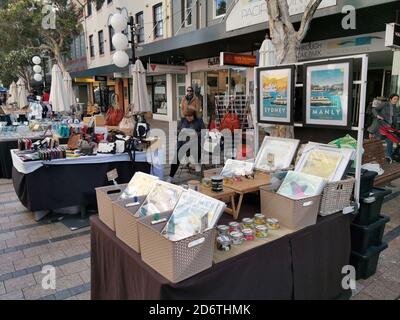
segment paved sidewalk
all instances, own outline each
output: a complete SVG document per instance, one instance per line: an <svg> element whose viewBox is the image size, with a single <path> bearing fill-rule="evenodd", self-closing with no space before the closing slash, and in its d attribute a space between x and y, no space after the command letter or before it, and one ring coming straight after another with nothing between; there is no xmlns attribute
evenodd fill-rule
<svg viewBox="0 0 400 320"><path fill-rule="evenodd" d="M85 300L90 299L90 228L85 228L72 232L60 222L52 223L35 222L32 213L27 211L18 200L10 180L0 180L0 300L24 299L31 300L41 299L62 300L80 299ZM358 281L352 300L377 299L393 300L400 298L400 214L399 210L400 194L400 180L394 183L393 193L396 197L386 202L381 211L392 219L385 228L385 241L389 242L389 247L381 254L377 274L367 280ZM41 285L45 275L41 273L42 267L49 264L56 268L56 289L44 290ZM176 176L176 183L183 183L191 178L196 178L195 174L190 176L186 170Z"/></svg>

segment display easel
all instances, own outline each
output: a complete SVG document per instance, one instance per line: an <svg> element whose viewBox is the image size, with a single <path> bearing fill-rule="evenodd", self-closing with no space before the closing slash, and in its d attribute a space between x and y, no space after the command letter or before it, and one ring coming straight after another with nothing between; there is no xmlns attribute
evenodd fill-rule
<svg viewBox="0 0 400 320"><path fill-rule="evenodd" d="M356 113L358 110L358 127L352 127L351 130L358 132L357 139L356 161L355 182L355 187L354 196L357 207L355 210L356 212L360 205L360 193L361 171L363 151L364 129L367 85L368 63L368 57L367 53L362 55L357 55L337 57L325 59L305 61L296 63L284 64L279 66L292 65L301 66L309 63L328 62L334 62L338 60L348 59L352 59L361 61L361 75L360 80L353 81L353 85L360 86L360 90L356 90L356 92L360 92L353 109ZM259 147L259 129L266 126L266 125L259 123L257 116L254 117L255 129L255 152L258 153ZM255 86L254 93L256 97L258 94L257 72L256 71L254 80ZM303 123L294 123L295 134L296 132L296 128L303 127ZM296 84L296 88L302 88L304 84ZM259 107L256 103L255 108L256 116ZM258 67L257 70L264 67ZM316 127L315 130L319 130Z"/></svg>

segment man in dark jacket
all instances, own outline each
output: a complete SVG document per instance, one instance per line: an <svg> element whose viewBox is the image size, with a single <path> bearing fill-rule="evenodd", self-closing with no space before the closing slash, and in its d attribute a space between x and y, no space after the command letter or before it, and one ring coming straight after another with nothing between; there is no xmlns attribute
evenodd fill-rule
<svg viewBox="0 0 400 320"><path fill-rule="evenodd" d="M393 148L393 142L389 139L379 133L382 122L386 122L395 129L399 129L399 124L400 118L399 111L397 105L399 101L399 95L393 93L389 98L389 102L385 99L379 98L375 99L372 106L372 113L374 117L374 120L372 124L368 129L368 132L376 137L386 141L387 146L386 149L386 157L388 162L392 162Z"/></svg>
<svg viewBox="0 0 400 320"><path fill-rule="evenodd" d="M200 146L201 134L201 130L205 128L204 122L201 118L197 118L196 111L192 109L185 110L185 117L181 119L178 125L178 137L180 133L185 131L184 130L190 129L195 131L197 135L198 139L197 144L198 142L198 162L200 159L200 153L201 149ZM170 174L169 175L168 182L172 182L173 178L178 170L180 163L179 155L179 151L182 146L190 140L190 137L187 137L186 141L178 141L177 148L177 164L171 164ZM200 163L195 163L196 171L197 171ZM185 155L188 157L190 156L189 149Z"/></svg>

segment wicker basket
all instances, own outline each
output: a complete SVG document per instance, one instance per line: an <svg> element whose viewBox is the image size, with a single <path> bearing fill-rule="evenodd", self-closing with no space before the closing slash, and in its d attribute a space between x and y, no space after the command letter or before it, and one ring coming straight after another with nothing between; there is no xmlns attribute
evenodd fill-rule
<svg viewBox="0 0 400 320"><path fill-rule="evenodd" d="M114 219L113 209L112 202L117 201L119 197L127 186L127 184L122 184L120 185L115 185L97 188L96 189L96 193L98 209L99 217L101 221L114 231L115 230Z"/></svg>
<svg viewBox="0 0 400 320"><path fill-rule="evenodd" d="M215 229L209 230L201 234L193 236L189 238L174 242L170 241L160 234L166 223L151 225L152 217L147 217L136 221L138 222L141 255L143 261L173 283L177 283L193 276L211 267L212 265L215 241ZM160 214L162 218L169 218L171 213Z"/></svg>
<svg viewBox="0 0 400 320"><path fill-rule="evenodd" d="M131 203L132 199L123 200L112 203L114 215L114 219L116 235L119 239L135 251L140 253L139 238L137 223L138 218L134 217L134 215L140 207L140 205L131 207L126 207L126 204ZM140 204L142 204L146 197L140 197L139 200Z"/></svg>
<svg viewBox="0 0 400 320"><path fill-rule="evenodd" d="M346 180L335 182L328 183L324 188L320 207L319 211L319 215L323 216L327 216L342 211L346 207L350 206L351 202L351 198L353 191L355 179L349 176Z"/></svg>

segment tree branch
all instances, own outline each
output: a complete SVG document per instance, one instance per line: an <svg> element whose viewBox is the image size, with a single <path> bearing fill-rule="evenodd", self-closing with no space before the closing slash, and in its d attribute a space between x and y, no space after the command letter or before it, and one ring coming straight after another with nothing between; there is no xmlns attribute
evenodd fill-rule
<svg viewBox="0 0 400 320"><path fill-rule="evenodd" d="M289 7L287 0L279 0L278 3L280 10L281 16L281 20L287 28L288 28L289 32L295 32L293 25L290 20Z"/></svg>
<svg viewBox="0 0 400 320"><path fill-rule="evenodd" d="M323 0L310 0L307 6L303 15L300 27L297 33L297 39L301 42L304 38L309 28L311 20L312 20L315 14L315 13L322 1Z"/></svg>

